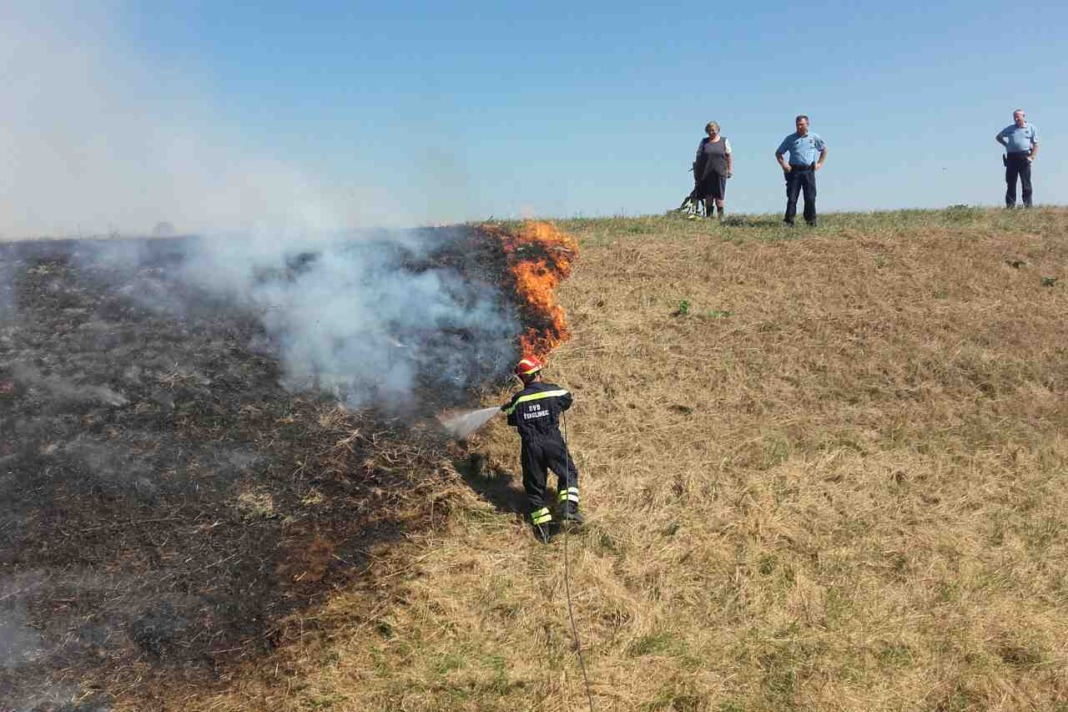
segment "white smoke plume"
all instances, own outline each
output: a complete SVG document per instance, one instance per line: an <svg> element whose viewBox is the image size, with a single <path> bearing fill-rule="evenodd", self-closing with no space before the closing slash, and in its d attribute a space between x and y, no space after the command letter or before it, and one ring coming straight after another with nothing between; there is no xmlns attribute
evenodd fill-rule
<svg viewBox="0 0 1068 712"><path fill-rule="evenodd" d="M230 129L213 100L186 77L147 61L123 36L113 3L0 2L0 239L151 233L155 227L186 233L249 228L262 225L325 228L411 224L396 201L367 186L367 176L353 176L350 185L327 184L269 148L250 146L237 126Z"/></svg>
<svg viewBox="0 0 1068 712"><path fill-rule="evenodd" d="M326 391L352 409L374 404L398 412L421 403L459 405L468 389L507 373L521 329L511 299L496 282L502 277L473 253L471 228L334 233L281 231L240 235L221 235L167 239L121 239L78 241L69 253L78 272L109 284L108 291L177 320L234 319L239 312L257 317L267 338L248 333L248 347L278 357L283 385L293 391ZM67 394L65 383L22 366L12 375L56 398ZM84 398L107 405L122 404L125 395L77 380ZM92 321L93 329L107 331L107 321Z"/></svg>
<svg viewBox="0 0 1068 712"><path fill-rule="evenodd" d="M0 667L14 667L34 661L43 651L41 637L34 628L29 625L24 606L17 599L14 604L0 606ZM0 582L0 592L7 587L4 582Z"/></svg>
<svg viewBox="0 0 1068 712"><path fill-rule="evenodd" d="M240 238L200 239L190 244L191 251L181 276L190 284L220 294L261 313L263 322L280 355L286 385L296 390L319 389L333 392L351 408L373 403L408 405L419 386L457 391L506 371L520 327L498 287L435 263L434 252L467 234L460 230L392 233L373 236L303 240Z"/></svg>
<svg viewBox="0 0 1068 712"><path fill-rule="evenodd" d="M125 397L106 386L74 382L55 375L44 376L32 366L16 362L11 364L11 372L15 380L42 390L53 400L66 404L83 403L92 403L115 407L126 405L128 401Z"/></svg>
<svg viewBox="0 0 1068 712"><path fill-rule="evenodd" d="M440 382L461 386L498 368L487 364L508 358L517 328L495 289L439 267L404 268L426 248L415 236L351 240L335 239L344 230L412 224L399 202L367 186L367 176L352 176L351 186L327 184L265 148L248 146L238 130L227 128L212 100L191 81L148 61L125 39L114 4L18 3L0 1L0 167L0 239L178 233L204 236L191 245L182 277L189 284L227 295L260 313L282 361L287 385L330 389L354 407L375 400L406 402L425 373L437 373ZM133 276L132 296L170 312L183 306L161 278L144 269L144 242L117 240L111 247L93 247L89 259ZM0 264L0 318L11 318L17 306L10 287L15 273ZM294 270L292 261L315 255Z"/></svg>
<svg viewBox="0 0 1068 712"><path fill-rule="evenodd" d="M25 600L47 581L48 574L40 570L31 570L8 576L0 576L0 672L18 670L46 658L49 652L48 647L41 634L32 623L27 611ZM14 690L6 689L0 681L0 712L38 712L42 710L73 709L68 703L77 696L78 688L74 684L49 681L45 684ZM107 707L94 706L93 708L75 708L107 712Z"/></svg>
<svg viewBox="0 0 1068 712"><path fill-rule="evenodd" d="M15 303L14 294L13 271L12 266L0 257L0 323L15 317ZM0 344L2 344L2 336L0 336Z"/></svg>

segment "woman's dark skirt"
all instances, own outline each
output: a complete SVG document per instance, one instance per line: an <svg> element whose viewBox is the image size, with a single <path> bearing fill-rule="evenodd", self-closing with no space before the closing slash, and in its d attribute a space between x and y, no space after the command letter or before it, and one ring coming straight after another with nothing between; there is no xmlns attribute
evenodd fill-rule
<svg viewBox="0 0 1068 712"><path fill-rule="evenodd" d="M725 175L711 171L702 180L699 186L697 193L699 197L705 200L723 200L725 197L725 192L727 179Z"/></svg>

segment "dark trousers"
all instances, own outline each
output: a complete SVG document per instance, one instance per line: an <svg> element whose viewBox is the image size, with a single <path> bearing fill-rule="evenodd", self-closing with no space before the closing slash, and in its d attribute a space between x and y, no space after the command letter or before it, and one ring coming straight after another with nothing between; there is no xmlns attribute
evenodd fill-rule
<svg viewBox="0 0 1068 712"><path fill-rule="evenodd" d="M1007 186L1005 197L1006 207L1015 207L1016 201L1016 194L1017 178L1019 178L1022 185L1022 202L1027 207L1031 207L1032 202L1031 164L1028 153L1013 153L1007 155L1005 165L1005 178Z"/></svg>
<svg viewBox="0 0 1068 712"><path fill-rule="evenodd" d="M563 490L569 487L578 487L578 471L562 439L548 438L536 440L523 440L521 450L521 461L524 489L528 497L530 507L532 511L547 506L545 495L548 469L558 476L558 489Z"/></svg>
<svg viewBox="0 0 1068 712"><path fill-rule="evenodd" d="M815 170L808 166L794 166L790 172L784 173L787 197L787 203L784 222L788 224L794 224L797 202L799 194L803 193L804 199L804 206L803 215L807 224L814 225L817 219L815 202L817 193L816 189Z"/></svg>

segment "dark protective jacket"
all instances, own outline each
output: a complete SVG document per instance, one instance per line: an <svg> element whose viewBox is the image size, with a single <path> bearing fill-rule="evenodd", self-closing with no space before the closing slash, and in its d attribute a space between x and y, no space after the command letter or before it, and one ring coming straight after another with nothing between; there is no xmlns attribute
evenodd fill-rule
<svg viewBox="0 0 1068 712"><path fill-rule="evenodd" d="M559 428L560 414L572 406L572 394L556 385L542 381L534 381L514 395L510 402L502 408L508 417L508 424L517 428L521 439L520 457L523 475L523 483L531 509L531 522L536 525L545 525L553 520L547 506L546 481L549 469L559 477L558 498L570 512L577 512L579 499L578 473Z"/></svg>
<svg viewBox="0 0 1068 712"><path fill-rule="evenodd" d="M533 381L522 390L515 394L509 403L501 409L507 414L508 425L516 427L523 443L553 439L561 439L559 428L560 414L571 407L573 400L571 392L554 384L542 381Z"/></svg>

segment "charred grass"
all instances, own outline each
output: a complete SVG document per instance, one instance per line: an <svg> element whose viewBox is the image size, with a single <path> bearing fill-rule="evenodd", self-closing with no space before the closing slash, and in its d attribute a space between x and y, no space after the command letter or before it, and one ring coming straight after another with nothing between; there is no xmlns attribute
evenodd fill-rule
<svg viewBox="0 0 1068 712"><path fill-rule="evenodd" d="M581 262L559 291L574 337L554 354L546 376L574 391L577 402L564 424L580 469L586 528L569 539L573 603L598 710L745 712L791 710L1068 710L1068 359L1068 211L1005 212L958 207L940 211L826 216L819 230L785 229L769 218L738 217L723 225L665 217L571 221L561 225L581 243ZM533 541L517 513L519 469L516 437L499 420L440 462L443 475L425 495L449 503L442 517L382 563L375 590L343 583L307 613L319 623L312 631L247 664L210 689L156 687L160 708L191 710L583 710L585 699L567 620L562 538L545 547ZM146 709L144 691L132 686L119 699L120 709ZM484 402L504 401L504 389Z"/></svg>
<svg viewBox="0 0 1068 712"><path fill-rule="evenodd" d="M256 314L184 286L173 278L183 253L180 239L130 244L56 241L0 244L0 553L0 710L106 710L117 704L139 709L179 709L186 691L225 687L234 670L315 633L324 619L319 607L337 589L371 607L407 540L443 513L440 497L444 438L391 413L345 411L332 396L285 391L270 340ZM141 252L137 270L92 258L99 250Z"/></svg>

